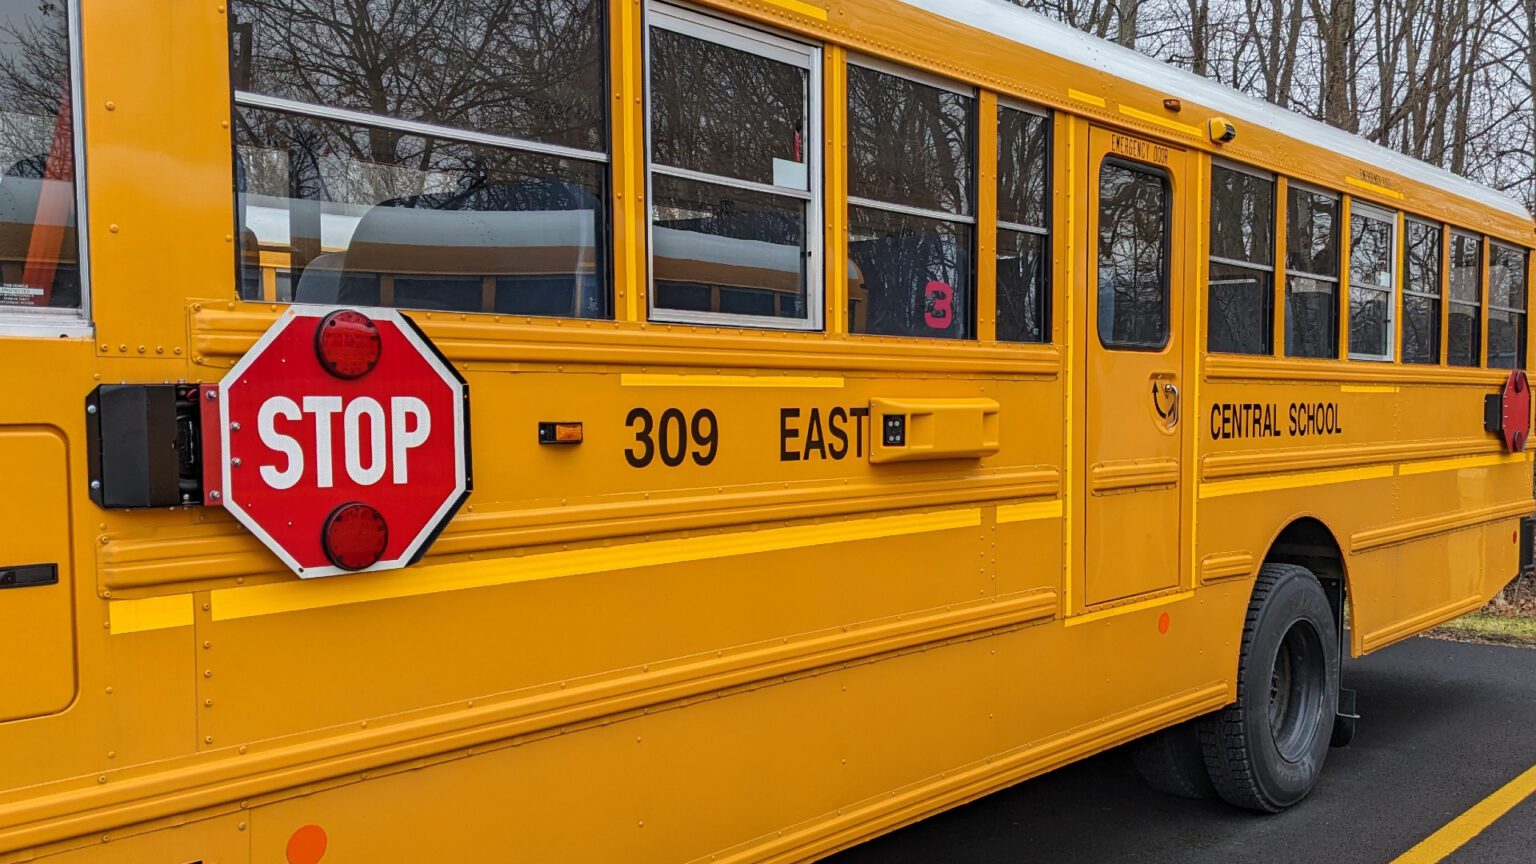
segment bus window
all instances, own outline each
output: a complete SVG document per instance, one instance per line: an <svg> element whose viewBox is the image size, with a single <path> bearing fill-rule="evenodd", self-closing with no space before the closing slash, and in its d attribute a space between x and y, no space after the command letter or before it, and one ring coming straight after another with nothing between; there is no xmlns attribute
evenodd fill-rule
<svg viewBox="0 0 1536 864"><path fill-rule="evenodd" d="M974 97L941 81L910 78L917 73L884 71L869 66L849 64L848 71L848 186L849 254L863 275L869 308L849 323L854 333L960 339L971 338L974 315L973 264L974 201L973 197Z"/></svg>
<svg viewBox="0 0 1536 864"><path fill-rule="evenodd" d="M357 303L414 308L591 318L611 316L606 277L606 177L602 5L598 0L529 3L518 15L484 16L470 0L356 3L335 18L334 4L313 0L236 0L231 5L232 79L235 89L235 169L244 298L276 300L277 279L261 272L263 260L284 260L292 301L310 303Z"/></svg>
<svg viewBox="0 0 1536 864"><path fill-rule="evenodd" d="M1494 368L1525 368L1527 253L1525 249L1494 242L1490 246L1488 348L1488 366Z"/></svg>
<svg viewBox="0 0 1536 864"><path fill-rule="evenodd" d="M809 328L819 326L819 241L819 168L811 161L820 144L815 96L818 92L819 52L814 48L671 7L653 6L649 40L652 315L658 319Z"/></svg>
<svg viewBox="0 0 1536 864"><path fill-rule="evenodd" d="M1208 275L1208 350L1213 352L1262 355L1272 354L1273 330L1274 183L1271 178L1235 168L1213 164L1210 221L1210 257Z"/></svg>
<svg viewBox="0 0 1536 864"><path fill-rule="evenodd" d="M1350 279L1349 356L1354 359L1392 360L1394 355L1394 293L1396 277L1396 215L1355 202L1351 212Z"/></svg>
<svg viewBox="0 0 1536 864"><path fill-rule="evenodd" d="M1169 333L1169 249L1170 191L1167 177L1161 171L1108 158L1101 167L1099 195L1098 263L1098 332L1101 343L1108 348L1159 349L1167 344Z"/></svg>
<svg viewBox="0 0 1536 864"><path fill-rule="evenodd" d="M1451 236L1450 289L1449 301L1448 364L1456 366L1479 366L1481 351L1480 316L1482 277L1482 242L1480 237L1453 230Z"/></svg>
<svg viewBox="0 0 1536 864"><path fill-rule="evenodd" d="M1050 239L1048 224L1050 118L1039 113L1001 105L998 112L999 163L998 167L997 310L996 339L1009 342L1050 342L1050 327Z"/></svg>
<svg viewBox="0 0 1536 864"><path fill-rule="evenodd" d="M68 3L40 3L29 0L0 0L0 299L0 314L33 309L79 309L82 304L82 275L76 224L75 127Z"/></svg>
<svg viewBox="0 0 1536 864"><path fill-rule="evenodd" d="M1338 354L1338 303L1337 292L1339 272L1338 225L1339 201L1335 195L1313 191L1293 184L1289 187L1287 212L1286 355L1294 357L1337 358Z"/></svg>
<svg viewBox="0 0 1536 864"><path fill-rule="evenodd" d="M1440 323L1442 284L1441 261L1442 230L1440 226L1411 219L1406 221L1405 266L1406 281L1403 293L1403 337L1402 360L1407 363L1436 364L1440 362Z"/></svg>

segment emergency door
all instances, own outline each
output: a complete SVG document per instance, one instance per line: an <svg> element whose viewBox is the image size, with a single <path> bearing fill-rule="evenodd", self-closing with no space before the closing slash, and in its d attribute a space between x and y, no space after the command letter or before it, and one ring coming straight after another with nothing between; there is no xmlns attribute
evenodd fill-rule
<svg viewBox="0 0 1536 864"><path fill-rule="evenodd" d="M1093 128L1087 150L1087 273L1085 332L1085 443L1080 476L1085 487L1084 605L1091 606L1175 587L1179 584L1181 441L1186 422L1182 357L1182 205L1186 152L1120 133Z"/></svg>

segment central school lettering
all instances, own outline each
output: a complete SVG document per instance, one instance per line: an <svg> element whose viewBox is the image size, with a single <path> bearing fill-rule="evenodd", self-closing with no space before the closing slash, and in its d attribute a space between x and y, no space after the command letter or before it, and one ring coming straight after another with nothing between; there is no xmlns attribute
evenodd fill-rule
<svg viewBox="0 0 1536 864"><path fill-rule="evenodd" d="M1214 403L1210 415L1210 435L1213 440L1292 437L1329 436L1343 433L1338 403L1289 403L1286 422L1283 432L1279 419L1278 405L1271 403Z"/></svg>
<svg viewBox="0 0 1536 864"><path fill-rule="evenodd" d="M842 460L851 453L857 458L862 458L866 427L870 411L868 406L847 408L836 406L824 411L818 407L809 408L801 425L802 408L781 408L779 427L780 449L779 457L781 462L820 460Z"/></svg>

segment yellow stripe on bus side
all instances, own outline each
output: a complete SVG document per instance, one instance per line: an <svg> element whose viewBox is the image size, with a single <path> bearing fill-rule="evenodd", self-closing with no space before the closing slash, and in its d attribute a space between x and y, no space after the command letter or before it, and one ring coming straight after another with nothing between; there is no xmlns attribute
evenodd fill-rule
<svg viewBox="0 0 1536 864"><path fill-rule="evenodd" d="M1070 618L1064 622L1066 627L1073 627L1109 618L1181 602L1193 598L1196 593L1191 590L1124 605L1104 609Z"/></svg>
<svg viewBox="0 0 1536 864"><path fill-rule="evenodd" d="M1475 457L1459 457L1403 463L1398 466L1399 474L1406 476L1470 468L1493 467L1501 465L1516 464L1530 460L1530 453L1499 454Z"/></svg>
<svg viewBox="0 0 1536 864"><path fill-rule="evenodd" d="M194 621L193 598L188 594L126 600L114 600L109 603L109 615L110 633L116 635L193 625Z"/></svg>
<svg viewBox="0 0 1536 864"><path fill-rule="evenodd" d="M1049 501L1001 505L997 506L996 523L1005 524L1044 519L1060 519L1063 514L1063 502L1059 499Z"/></svg>
<svg viewBox="0 0 1536 864"><path fill-rule="evenodd" d="M1202 135L1202 130L1195 126L1175 121L1127 106L1121 105L1119 109L1120 113L1146 122L1186 134L1198 137Z"/></svg>
<svg viewBox="0 0 1536 864"><path fill-rule="evenodd" d="M681 387L704 388L823 388L836 389L845 387L845 379L840 376L783 376L707 375L627 373L620 375L621 387Z"/></svg>
<svg viewBox="0 0 1536 864"><path fill-rule="evenodd" d="M1200 487L1199 497L1203 499L1238 494L1334 484L1363 480L1389 478L1394 475L1394 465L1385 465L1359 468L1329 470L1203 483Z"/></svg>
<svg viewBox="0 0 1536 864"><path fill-rule="evenodd" d="M767 0L767 2L812 18L824 21L828 19L828 12L823 8L797 0Z"/></svg>
<svg viewBox="0 0 1536 864"><path fill-rule="evenodd" d="M1074 89L1070 89L1067 91L1070 98L1100 107L1106 107L1106 100L1102 97Z"/></svg>
<svg viewBox="0 0 1536 864"><path fill-rule="evenodd" d="M1402 200L1406 197L1402 192L1352 177L1345 177L1345 184L1397 200Z"/></svg>
<svg viewBox="0 0 1536 864"><path fill-rule="evenodd" d="M871 539L979 527L982 521L980 508L871 518L819 524L635 543L615 547L583 549L519 557L455 563L365 575L266 584L214 590L211 594L213 620L223 620L397 598L626 569L665 565Z"/></svg>

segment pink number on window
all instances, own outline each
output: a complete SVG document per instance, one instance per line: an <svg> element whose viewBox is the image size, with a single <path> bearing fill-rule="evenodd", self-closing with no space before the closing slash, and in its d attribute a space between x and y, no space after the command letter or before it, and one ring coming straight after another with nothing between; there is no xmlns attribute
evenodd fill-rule
<svg viewBox="0 0 1536 864"><path fill-rule="evenodd" d="M953 288L945 282L929 281L925 289L925 323L930 329L941 330L947 329L952 325Z"/></svg>

